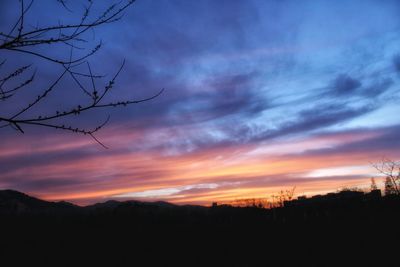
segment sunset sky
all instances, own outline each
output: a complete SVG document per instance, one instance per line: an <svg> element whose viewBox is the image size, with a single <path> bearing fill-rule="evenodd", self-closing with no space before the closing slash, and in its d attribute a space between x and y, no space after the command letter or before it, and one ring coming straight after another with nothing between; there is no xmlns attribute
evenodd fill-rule
<svg viewBox="0 0 400 267"><path fill-rule="evenodd" d="M0 129L0 189L14 189L49 200L65 200L82 205L113 199L120 200L136 199L146 201L163 200L180 204L186 203L208 205L214 201L223 202L242 198L267 197L281 190L296 187L296 195L314 195L333 191L348 186L368 187L370 177L377 175L371 164L385 157L400 160L400 2L372 0L337 1L213 0L142 0L134 3L126 12L122 20L99 28L88 34L92 45L101 39L104 47L89 60L94 73L107 74L106 78L97 82L103 88L125 59L126 63L109 97L113 100L139 99L153 95L165 88L164 92L154 100L127 107L93 112L75 118L70 122L90 127L98 125L110 114L110 122L95 136L110 148L106 150L87 136L37 127L26 127L24 135L9 127ZM0 62L5 58L11 59L0 70L0 78L25 63L34 63L37 76L33 84L13 100L0 102L0 115L12 114L14 109L27 103L62 71L61 67L30 56L0 51ZM83 5L68 0L72 13L55 1L36 1L27 15L29 23L45 25L61 21L79 20ZM65 77L44 104L32 112L47 114L62 106L71 106L85 100L71 78ZM0 2L0 31L5 32L14 24L18 13L18 1L8 0ZM43 47L41 51L62 55L65 51ZM105 6L95 6L96 10L103 10Z"/></svg>

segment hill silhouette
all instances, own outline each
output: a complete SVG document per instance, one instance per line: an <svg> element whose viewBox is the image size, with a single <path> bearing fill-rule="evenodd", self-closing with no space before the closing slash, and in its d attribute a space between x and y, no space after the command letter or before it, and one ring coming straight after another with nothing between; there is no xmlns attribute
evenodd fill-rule
<svg viewBox="0 0 400 267"><path fill-rule="evenodd" d="M211 207L173 205L166 202L112 201L81 207L65 202L48 202L11 190L2 190L0 194L0 266L86 266L398 266L396 241L400 235L400 199L396 196L383 197L372 194L342 192L286 202L284 207L272 209L263 209L255 207L234 207L227 205L215 205ZM12 260L11 264L3 265L6 259Z"/></svg>
<svg viewBox="0 0 400 267"><path fill-rule="evenodd" d="M50 202L39 199L25 194L14 190L0 190L0 214L10 214L33 213L46 213L63 212L75 210L79 207L69 202L62 201L58 202Z"/></svg>

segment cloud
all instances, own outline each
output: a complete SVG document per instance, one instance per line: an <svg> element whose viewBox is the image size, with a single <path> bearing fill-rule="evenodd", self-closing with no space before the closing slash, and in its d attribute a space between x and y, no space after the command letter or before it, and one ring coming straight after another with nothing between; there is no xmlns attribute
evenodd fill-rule
<svg viewBox="0 0 400 267"><path fill-rule="evenodd" d="M176 187L158 189L150 190L135 192L120 194L114 196L112 197L121 198L157 198L186 193L190 193L206 190L211 190L215 189L219 187L219 185L215 183L212 183L208 184L200 184L188 185Z"/></svg>
<svg viewBox="0 0 400 267"><path fill-rule="evenodd" d="M276 138L280 138L295 134L305 134L315 130L322 130L328 127L351 120L374 110L374 107L368 107L354 108L343 105L335 104L330 104L326 105L318 105L315 107L301 111L296 119L284 123L274 130L266 130L255 136L253 142Z"/></svg>
<svg viewBox="0 0 400 267"><path fill-rule="evenodd" d="M62 191L66 189L71 187L71 185L77 184L81 184L82 181L78 179L64 178L60 178L58 175L53 177L43 178L43 179L32 177L10 177L5 179L1 179L0 182L3 188L7 188L16 189L29 192L32 191L39 191L45 188L50 188L55 191L57 190Z"/></svg>
<svg viewBox="0 0 400 267"><path fill-rule="evenodd" d="M257 88L255 84L258 75L255 73L243 73L245 74L227 75L222 75L218 77L213 77L202 81L195 91L185 99L184 97L172 107L170 113L170 119L179 122L190 123L197 122L201 122L218 119L229 116L251 117L261 112L268 107L265 99L257 92Z"/></svg>
<svg viewBox="0 0 400 267"><path fill-rule="evenodd" d="M354 93L356 89L360 88L362 84L361 83L360 81L351 77L347 74L340 74L333 80L332 84L332 88L333 92L337 95L348 95Z"/></svg>
<svg viewBox="0 0 400 267"><path fill-rule="evenodd" d="M362 95L366 96L368 98L374 98L386 92L394 83L394 81L390 78L383 78L381 79L376 79L373 84L367 87L362 90Z"/></svg>
<svg viewBox="0 0 400 267"><path fill-rule="evenodd" d="M317 156L332 155L341 155L344 157L355 153L360 154L370 155L372 157L377 157L377 161L381 156L386 156L390 157L393 155L397 157L400 156L398 152L400 149L400 125L394 125L396 126L387 127L379 130L383 133L375 137L369 138L365 140L357 141L349 143L338 145L331 148L315 149L307 151L301 154L304 156L309 155ZM376 128L375 131L379 131Z"/></svg>
<svg viewBox="0 0 400 267"><path fill-rule="evenodd" d="M272 128L267 123L251 124L253 118L266 107L259 109L252 109L252 101L247 102L240 97L237 98L233 97L230 101L244 102L243 107L231 107L229 102L221 105L218 111L205 109L203 115L209 117L194 117L197 118L207 118L207 120L215 119L215 125L203 124L199 125L195 123L184 126L182 125L178 128L160 130L158 140L162 135L164 141L162 144L152 139L148 143L154 144L153 150L160 149L168 154L185 154L205 150L214 149L233 148L248 144L255 144L275 139L284 139L295 135L300 136L305 136L311 132L322 131L329 127L344 123L373 111L378 107L372 106L352 107L345 104L336 103L318 104L314 107L302 110L294 118L290 116L280 124ZM191 121L189 117L180 121L186 124ZM237 116L230 119L223 117L228 115ZM226 101L224 97L220 101ZM246 116L246 108L249 110ZM286 107L281 107L283 111Z"/></svg>
<svg viewBox="0 0 400 267"><path fill-rule="evenodd" d="M33 154L29 153L20 153L0 158L0 170L3 174L3 175L14 172L17 170L28 170L32 168L39 168L43 166L61 165L73 162L79 161L83 161L97 155L98 157L98 152L80 148L81 149L73 148L69 150L67 149L52 151L45 151L37 152ZM117 153L115 151L111 153Z"/></svg>
<svg viewBox="0 0 400 267"><path fill-rule="evenodd" d="M398 55L393 56L393 65L395 69L399 74L400 72L400 54L396 54Z"/></svg>

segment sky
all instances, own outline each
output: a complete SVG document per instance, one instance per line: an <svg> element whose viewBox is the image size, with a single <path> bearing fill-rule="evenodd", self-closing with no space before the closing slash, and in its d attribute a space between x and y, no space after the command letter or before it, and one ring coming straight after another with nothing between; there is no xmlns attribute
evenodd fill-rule
<svg viewBox="0 0 400 267"><path fill-rule="evenodd" d="M398 1L361 0L350 1L238 0L234 1L138 0L124 14L122 20L99 28L87 34L88 46L95 45L101 38L103 45L99 52L88 59L94 72L106 77L96 81L98 87L105 86L125 59L125 64L107 101L134 99L152 96L164 88L163 93L153 100L127 107L91 112L73 118L66 122L85 127L96 126L110 116L110 122L95 136L110 149L105 149L87 136L38 127L26 127L24 135L10 127L0 128L0 189L15 189L51 201L65 200L81 205L85 205L110 199L123 200L134 199L146 201L165 200L173 203L209 205L212 201L225 202L243 198L267 198L281 190L296 187L296 195L324 194L346 187L368 188L371 177L378 175L372 164L384 158L400 160L400 106L400 5ZM0 60L8 59L0 70L0 77L25 63L33 65L37 73L35 81L13 98L0 104L0 116L6 116L27 103L62 72L61 67L29 55L0 50ZM32 25L48 25L79 20L85 1L66 1L68 10L56 1L35 1L25 18ZM69 107L86 100L71 78L66 77L58 84L56 90L31 114L49 114L62 107ZM18 9L17 1L6 0L0 3L0 31L6 32L16 20ZM64 57L69 49L47 46L38 48L41 52ZM101 4L93 9L94 14L107 8Z"/></svg>

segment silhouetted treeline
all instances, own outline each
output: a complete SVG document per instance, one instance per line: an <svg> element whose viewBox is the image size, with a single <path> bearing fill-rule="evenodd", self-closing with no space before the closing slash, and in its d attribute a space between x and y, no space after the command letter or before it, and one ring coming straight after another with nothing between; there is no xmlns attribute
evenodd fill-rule
<svg viewBox="0 0 400 267"><path fill-rule="evenodd" d="M134 201L122 202L110 201L82 208L66 203L52 203L38 200L14 191L1 191L0 196L1 241L0 254L2 260L10 259L14 262L3 266L25 266L26 262L33 266L399 266L397 241L399 237L400 209L400 198L395 195L385 197L364 194L342 193L297 200L285 203L285 207L270 209L251 207L239 208L225 205L209 207L191 206L178 206L164 202L146 203Z"/></svg>

